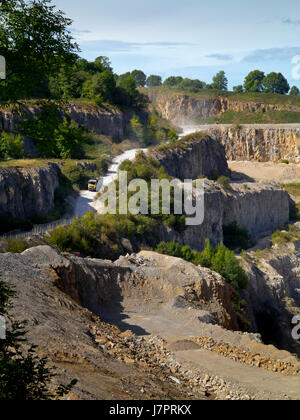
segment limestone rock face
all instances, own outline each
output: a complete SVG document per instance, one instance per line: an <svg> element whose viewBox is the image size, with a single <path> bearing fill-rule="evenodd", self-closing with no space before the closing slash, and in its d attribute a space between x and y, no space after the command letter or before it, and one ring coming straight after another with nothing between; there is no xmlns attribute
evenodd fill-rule
<svg viewBox="0 0 300 420"><path fill-rule="evenodd" d="M263 125L244 125L239 128L235 128L231 126L225 126L219 125L217 126L205 126L202 128L209 132L212 137L221 142L224 147L226 152L226 156L228 160L245 161L253 161L266 162L270 161L277 162L281 162L281 160L287 160L296 163L300 163L300 128L293 125L289 126Z"/></svg>
<svg viewBox="0 0 300 420"><path fill-rule="evenodd" d="M208 136L203 137L203 135L195 133L187 137L189 143L182 149L171 149L166 153L157 152L155 156L170 175L175 178L183 179L196 179L200 176L209 176L213 174L230 176L230 171L227 164L224 147L220 143L220 142Z"/></svg>
<svg viewBox="0 0 300 420"><path fill-rule="evenodd" d="M0 215L4 217L8 216L18 219L29 219L35 216L46 216L54 205L54 193L59 184L60 167L58 164L50 163L46 167L20 168L15 167L9 168L0 168Z"/></svg>
<svg viewBox="0 0 300 420"><path fill-rule="evenodd" d="M267 104L259 102L255 102L237 101L227 97L221 97L205 98L189 96L181 93L169 92L159 89L144 89L143 93L147 94L151 102L155 107L157 111L161 113L163 117L178 125L184 125L186 122L201 118L203 119L213 116L219 116L226 111L245 112L290 111L299 112L300 108L296 106L288 104Z"/></svg>
<svg viewBox="0 0 300 420"><path fill-rule="evenodd" d="M253 330L257 331L260 329L270 339L277 343L283 348L289 349L293 352L297 351L300 355L300 348L299 343L292 339L292 330L294 327L291 322L293 317L300 314L300 296L299 292L300 288L300 255L299 250L288 249L292 247L286 245L284 248L279 248L267 249L259 254L259 261L252 252L246 260L240 259L249 278L249 285L247 290L241 293L247 302L247 317L251 322Z"/></svg>
<svg viewBox="0 0 300 420"><path fill-rule="evenodd" d="M126 126L133 114L129 112L128 113L124 113L113 108L109 109L101 108L91 103L85 104L71 102L66 106L65 111L78 124L95 133L123 138L125 134ZM0 112L0 130L8 131L12 131L17 128L17 124L20 119L19 115L13 115L10 110L2 109ZM31 105L26 107L26 112L29 117L38 115L40 107ZM145 117L142 112L140 116L143 119Z"/></svg>
<svg viewBox="0 0 300 420"><path fill-rule="evenodd" d="M149 314L156 314L162 311L175 312L185 318L187 309L189 309L189 316L193 317L234 330L238 329L236 318L231 303L231 288L220 275L208 269L199 267L180 259L146 251L126 257L122 257L114 263L108 261L92 259L85 259L68 256L61 256L48 246L41 246L26 251L22 254L28 263L47 271L58 287L70 296L77 302L105 320L114 312L117 325L125 324L115 315L124 312L133 312Z"/></svg>
<svg viewBox="0 0 300 420"><path fill-rule="evenodd" d="M182 126L191 124L195 126L195 131L199 130L207 132L214 138L218 140L224 145L227 159L240 161L249 160L264 162L269 161L279 162L282 160L288 160L291 162L300 163L299 149L300 145L300 129L299 124L268 124L242 125L239 129L230 125L210 125L196 126L196 121L210 117L220 117L225 111L244 112L257 112L280 111L299 112L300 108L296 106L287 104L269 104L254 102L234 101L226 97L208 98L194 97L178 93L166 92L158 90L146 89L145 92L149 97L152 104L161 113L163 117L175 124Z"/></svg>
<svg viewBox="0 0 300 420"><path fill-rule="evenodd" d="M251 238L253 238L265 232L273 231L289 222L290 203L290 198L287 192L277 185L258 183L239 184L233 183L230 189L224 189L216 182L205 180L204 209L204 220L202 224L193 226L188 226L183 232L179 233L173 229L165 226L160 226L158 234L160 240L166 242L175 241L182 245L188 245L197 250L203 250L206 238L210 239L211 243L215 246L223 241L223 227L235 222L241 227L247 229Z"/></svg>

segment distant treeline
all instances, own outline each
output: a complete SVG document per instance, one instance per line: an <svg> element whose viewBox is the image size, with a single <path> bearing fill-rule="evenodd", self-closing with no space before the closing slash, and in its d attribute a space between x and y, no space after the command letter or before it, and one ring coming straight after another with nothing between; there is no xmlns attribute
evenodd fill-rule
<svg viewBox="0 0 300 420"><path fill-rule="evenodd" d="M160 86L193 92L198 92L205 89L209 90L228 91L228 80L224 71L218 72L213 78L210 84L207 83L198 79L184 78L180 76L170 76L163 81L161 76L157 75L152 75L148 77L140 70L135 70L134 72L121 75L120 78L131 76L135 79L137 86L142 87L158 87ZM233 91L237 93L250 92L259 92L279 94L288 94L295 96L300 94L299 88L295 86L290 87L290 86L286 78L280 73L272 72L266 75L263 71L255 70L249 73L246 77L243 85L238 85L233 87Z"/></svg>

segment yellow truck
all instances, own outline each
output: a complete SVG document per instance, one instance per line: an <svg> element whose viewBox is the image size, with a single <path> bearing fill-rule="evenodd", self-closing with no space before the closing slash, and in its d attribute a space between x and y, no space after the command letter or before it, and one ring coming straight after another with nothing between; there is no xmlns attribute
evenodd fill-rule
<svg viewBox="0 0 300 420"><path fill-rule="evenodd" d="M93 180L89 180L88 185L88 190L92 192L96 192L97 190L97 188L98 180L94 180L96 179Z"/></svg>

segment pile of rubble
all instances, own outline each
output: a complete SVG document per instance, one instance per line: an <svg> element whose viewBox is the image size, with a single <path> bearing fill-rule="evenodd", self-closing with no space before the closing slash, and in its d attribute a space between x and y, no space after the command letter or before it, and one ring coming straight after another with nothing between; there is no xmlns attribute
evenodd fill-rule
<svg viewBox="0 0 300 420"><path fill-rule="evenodd" d="M280 360L273 360L259 354L255 354L239 348L234 346L229 345L228 343L218 342L211 338L205 337L198 337L192 339L193 342L198 344L200 348L211 351L220 355L231 359L235 361L241 362L255 367L260 368L274 372L277 372L295 376L300 375L300 366L294 366L292 363Z"/></svg>
<svg viewBox="0 0 300 420"><path fill-rule="evenodd" d="M190 369L180 363L176 359L176 355L167 348L167 342L161 338L156 336L138 337L130 331L126 331L122 333L114 334L118 331L111 331L115 328L107 324L112 333L103 335L103 331L94 326L90 332L103 352L105 356L109 356L127 364L134 365L140 370L153 373L161 380L175 383L179 387L186 387L190 389L188 395L192 398L196 398L200 396L221 400L251 400L255 396L250 396L244 391L240 389L235 389L232 384L227 384L222 378L210 376L194 369ZM147 394L147 388L142 388L141 392Z"/></svg>

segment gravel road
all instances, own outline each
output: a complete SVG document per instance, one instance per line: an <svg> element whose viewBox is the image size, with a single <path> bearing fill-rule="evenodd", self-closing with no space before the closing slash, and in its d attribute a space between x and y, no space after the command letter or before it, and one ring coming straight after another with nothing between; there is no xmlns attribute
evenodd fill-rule
<svg viewBox="0 0 300 420"><path fill-rule="evenodd" d="M133 160L138 152L141 151L147 152L147 149L133 149L125 152L121 155L117 156L114 160L107 173L99 182L97 186L97 192L101 191L112 182L116 179L118 173L118 169L121 163L127 160ZM94 200L96 193L85 190L81 191L80 190L80 194L75 204L74 211L74 217L81 217L85 214L90 211L97 211L97 204Z"/></svg>

